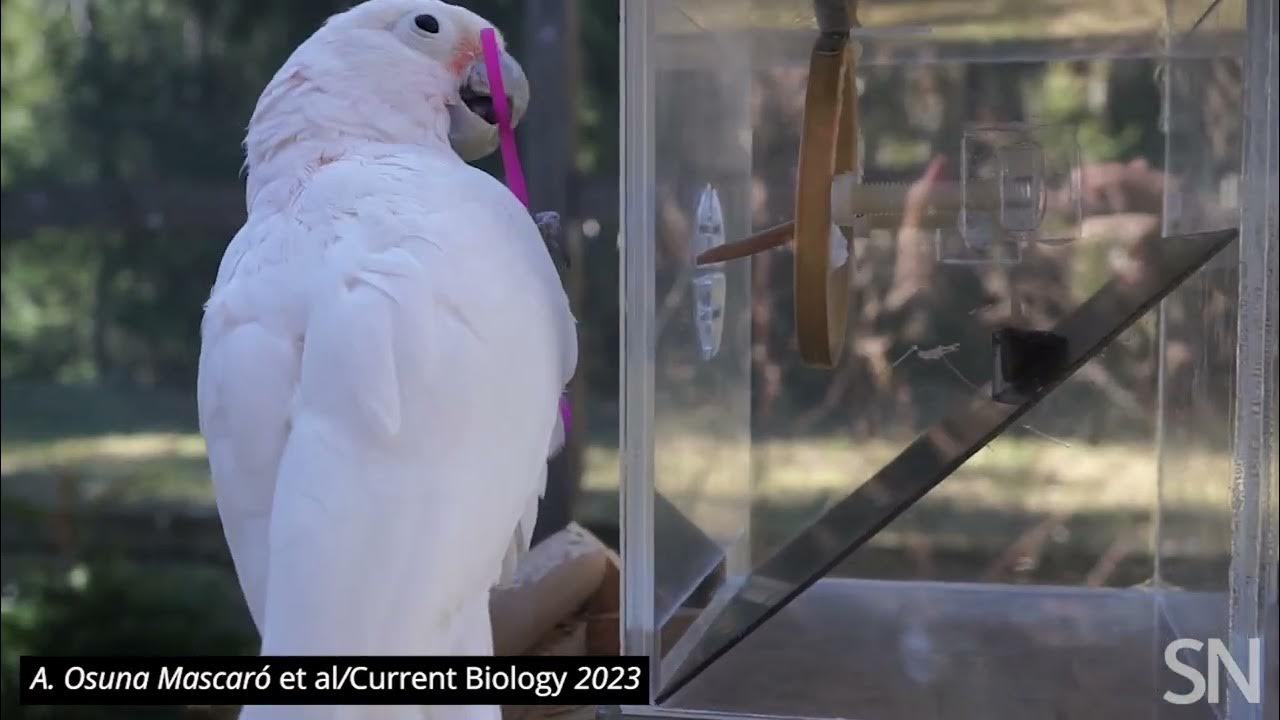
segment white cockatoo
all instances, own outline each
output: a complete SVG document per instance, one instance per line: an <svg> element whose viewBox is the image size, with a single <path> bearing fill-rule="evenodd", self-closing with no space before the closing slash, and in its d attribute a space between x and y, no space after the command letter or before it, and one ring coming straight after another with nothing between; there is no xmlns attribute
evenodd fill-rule
<svg viewBox="0 0 1280 720"><path fill-rule="evenodd" d="M500 182L464 162L491 153L498 143L479 35L490 24L468 10L434 0L370 0L332 18L296 50L270 82L255 108L247 134L247 221L228 246L206 307L198 384L199 413L226 537L265 655L491 655L488 592L528 546L550 457L564 440L557 400L577 365L575 324L555 267L527 210ZM496 708L296 708L246 708L247 717L364 718L497 717ZM503 49L501 65L515 122L528 104L528 84L519 66Z"/></svg>

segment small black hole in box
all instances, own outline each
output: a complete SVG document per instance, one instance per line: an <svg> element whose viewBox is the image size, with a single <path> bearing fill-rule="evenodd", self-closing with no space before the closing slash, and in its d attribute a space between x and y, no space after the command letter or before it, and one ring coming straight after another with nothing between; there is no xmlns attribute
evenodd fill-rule
<svg viewBox="0 0 1280 720"><path fill-rule="evenodd" d="M1000 403L1019 404L1028 400L1054 380L1063 369L1068 357L1068 342L1065 337L1052 332L1014 328L1003 328L994 332L992 337L993 363L992 398Z"/></svg>

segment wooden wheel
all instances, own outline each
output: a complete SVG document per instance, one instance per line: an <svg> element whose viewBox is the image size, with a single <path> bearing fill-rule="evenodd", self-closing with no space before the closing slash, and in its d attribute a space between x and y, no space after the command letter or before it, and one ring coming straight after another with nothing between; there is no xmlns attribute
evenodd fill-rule
<svg viewBox="0 0 1280 720"><path fill-rule="evenodd" d="M859 26L856 17L856 0L814 0L820 32L811 53L800 144L794 221L764 230L747 238L709 249L695 259L699 266L748 256L795 241L794 278L795 327L802 361L812 366L831 368L838 364L846 332L852 260L852 253L846 251L843 263L833 264L831 195L833 176L858 169L858 127L855 53L849 42L850 29ZM835 228L847 251L849 239Z"/></svg>
<svg viewBox="0 0 1280 720"><path fill-rule="evenodd" d="M831 186L834 175L854 170L857 166L857 108L854 55L846 34L823 33L818 37L811 54L799 155L795 221L794 302L796 331L801 358L809 365L828 368L838 364L846 332L852 259L849 253L842 265L834 266L832 260ZM840 241L848 242L842 233Z"/></svg>

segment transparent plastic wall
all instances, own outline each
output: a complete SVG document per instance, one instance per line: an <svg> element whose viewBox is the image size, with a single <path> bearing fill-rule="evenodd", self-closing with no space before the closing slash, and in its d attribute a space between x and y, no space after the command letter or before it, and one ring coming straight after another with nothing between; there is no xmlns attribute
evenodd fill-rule
<svg viewBox="0 0 1280 720"><path fill-rule="evenodd" d="M1231 496L1233 422L1238 400L1235 391L1238 333L1240 243L1230 247L1168 297L1157 312L1158 412L1155 439L1158 463L1157 565L1155 579L1163 599L1187 590L1211 593L1219 602L1212 615L1212 637L1225 638L1229 624L1227 594L1229 590L1232 525ZM1170 4L1168 52L1161 69L1162 123L1166 135L1163 231L1167 234L1202 231L1238 222L1242 175L1245 56L1219 45L1221 37L1242 38L1245 25L1244 2L1211 4L1183 1ZM1161 604L1163 632L1178 638L1211 617L1185 617L1191 609L1174 602Z"/></svg>
<svg viewBox="0 0 1280 720"><path fill-rule="evenodd" d="M702 711L799 717L1225 717L1226 705L1179 706L1160 700L1165 690L1187 690L1164 666L1163 649L1173 637L1229 638L1236 653L1275 619L1275 3L1193 1L940 3L908 0L858 2L859 191L894 206L844 225L852 271L843 355L833 369L800 362L794 320L794 251L787 247L710 265L695 265L696 254L792 219L809 58L817 32L813 3L795 0L646 0L624 3L624 651L652 658L655 697L663 712ZM1159 237L1238 226L1250 235L1228 246L992 442L850 556L829 567L816 557L796 566L796 576L821 568L824 576L765 622L732 613L744 592L781 598L758 574L919 435L989 390L994 330L1051 330L1126 267L1128 251ZM1041 180L1043 219L982 206L992 156L1028 145L1037 151L1024 173ZM1229 717L1262 717L1236 699ZM728 628L733 648L709 656Z"/></svg>
<svg viewBox="0 0 1280 720"><path fill-rule="evenodd" d="M628 645L650 647L656 658L663 652L657 630L670 624L680 607L691 600L706 578L723 573L731 562L741 562L750 523L750 277L748 266L694 268L693 256L710 245L750 231L749 203L751 194L750 59L748 48L728 44L708 49L724 61L711 65L673 63L648 54L664 50L649 42L650 7L646 2L628 10L635 17L626 28L628 44L649 59L630 67L632 84L663 89L643 97L627 94L624 139L625 162L634 170L624 184L626 224L654 244L640 258L628 258L625 270L624 334L629 365L624 381L631 408L624 419L628 475L648 478L627 486L623 507L630 519L629 556L644 566L643 579L631 585L652 604L626 620ZM663 7L664 21L674 19Z"/></svg>

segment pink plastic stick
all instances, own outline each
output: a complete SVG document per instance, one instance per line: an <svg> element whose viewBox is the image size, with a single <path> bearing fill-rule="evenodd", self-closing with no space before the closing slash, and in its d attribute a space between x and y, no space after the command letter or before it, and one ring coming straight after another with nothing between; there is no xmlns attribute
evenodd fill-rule
<svg viewBox="0 0 1280 720"><path fill-rule="evenodd" d="M495 32L492 28L484 28L480 34L481 44L494 108L498 123L500 150L506 177L506 183L513 194L527 207L529 202L527 190L517 150L515 137L511 122L511 116L502 76Z"/></svg>
<svg viewBox="0 0 1280 720"><path fill-rule="evenodd" d="M508 188L527 208L529 204L528 195L519 158L502 76L495 31L491 28L485 28L480 32L480 37L491 94L498 125L501 154ZM566 436L569 431L571 414L568 398L562 394L559 405L559 411Z"/></svg>

